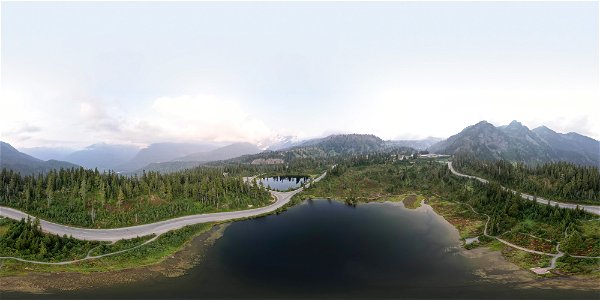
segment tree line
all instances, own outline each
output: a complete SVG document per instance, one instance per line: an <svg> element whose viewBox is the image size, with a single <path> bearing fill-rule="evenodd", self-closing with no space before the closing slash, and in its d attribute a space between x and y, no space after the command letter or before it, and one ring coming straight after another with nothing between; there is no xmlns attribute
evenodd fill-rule
<svg viewBox="0 0 600 300"><path fill-rule="evenodd" d="M0 236L0 256L13 256L33 260L56 261L81 258L92 248L101 244L98 242L84 241L78 240L64 236L53 235L43 233L38 219L33 220L29 219L23 219L19 222L13 221L8 222L8 228L4 234Z"/></svg>
<svg viewBox="0 0 600 300"><path fill-rule="evenodd" d="M508 231L517 229L525 224L544 225L530 230L538 230L537 234L544 238L557 240L564 238L564 233L568 232L568 241L583 236L582 221L595 218L581 209L569 209L545 205L524 199L507 190L502 189L501 185L495 182L487 184L455 176L451 173L444 163L433 160L418 159L400 160L389 155L367 155L360 157L356 157L341 163L330 172L331 176L316 184L315 187L326 187L332 184L346 185L343 189L352 189L352 183L346 184L345 175L351 169L358 168L363 170L361 174L373 182L381 186L387 194L394 195L417 191L426 195L435 195L448 200L469 204L477 211L490 215L488 233L492 235L499 235ZM581 245L568 248L571 250L582 247ZM565 245L572 245L576 243L565 241ZM597 238L589 241L597 243Z"/></svg>
<svg viewBox="0 0 600 300"><path fill-rule="evenodd" d="M251 185L244 183L241 177L229 174L240 171L230 168L197 168L169 174L161 174L157 172L145 172L140 176L124 176L111 171L103 172L81 168L54 170L43 175L31 176L23 176L16 172L4 168L0 173L0 204L24 210L57 222L88 227L96 227L130 225L139 224L191 213L241 209L270 203L271 199L269 192L259 185Z"/></svg>
<svg viewBox="0 0 600 300"><path fill-rule="evenodd" d="M492 161L478 160L469 156L456 156L453 160L453 166L469 174L476 175L491 180L520 191L548 198L572 202L579 202L600 203L600 171L597 167L587 166L582 166L566 162L553 162L535 166L529 166L522 163L499 160Z"/></svg>

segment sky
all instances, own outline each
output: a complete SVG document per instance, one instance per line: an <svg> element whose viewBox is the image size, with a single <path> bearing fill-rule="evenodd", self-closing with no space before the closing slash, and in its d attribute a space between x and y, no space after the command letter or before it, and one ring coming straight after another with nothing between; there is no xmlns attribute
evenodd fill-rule
<svg viewBox="0 0 600 300"><path fill-rule="evenodd" d="M267 144L282 136L315 137L335 133L372 133L384 139L405 139L449 136L483 119L500 126L516 119L532 129L543 124L559 132L576 132L600 139L599 48L598 2L348 2L227 3L223 2L1 2L1 87L0 138L18 147L81 147L98 142L141 145L167 141L244 141Z"/></svg>

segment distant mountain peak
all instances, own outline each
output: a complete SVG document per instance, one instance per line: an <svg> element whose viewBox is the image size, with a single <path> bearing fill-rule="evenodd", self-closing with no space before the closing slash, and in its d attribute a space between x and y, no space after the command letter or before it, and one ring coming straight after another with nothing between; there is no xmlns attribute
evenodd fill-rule
<svg viewBox="0 0 600 300"><path fill-rule="evenodd" d="M510 122L509 125L510 126L517 126L521 127L523 126L522 123L516 120L514 120Z"/></svg>
<svg viewBox="0 0 600 300"><path fill-rule="evenodd" d="M348 138L367 139L380 141L384 141L382 139L377 136L373 134L333 134L326 137L325 138L325 139L329 139Z"/></svg>
<svg viewBox="0 0 600 300"><path fill-rule="evenodd" d="M508 125L496 127L485 121L470 126L445 140L431 146L429 151L445 154L468 154L483 159L502 159L525 162L531 164L553 161L568 161L579 164L596 165L600 164L600 158L598 154L599 142L576 133L570 134L560 134L544 126L532 130L515 120Z"/></svg>
<svg viewBox="0 0 600 300"><path fill-rule="evenodd" d="M529 129L528 127L523 125L522 123L515 120L514 120L507 125L508 126L500 127L506 130L521 131L529 131Z"/></svg>
<svg viewBox="0 0 600 300"><path fill-rule="evenodd" d="M473 125L474 126L478 127L481 126L492 126L494 125L490 123L485 120L483 120Z"/></svg>
<svg viewBox="0 0 600 300"><path fill-rule="evenodd" d="M473 125L471 125L463 129L463 131L471 131L469 130L478 131L480 130L487 131L495 129L497 128L492 124L484 120L485 121L481 121Z"/></svg>
<svg viewBox="0 0 600 300"><path fill-rule="evenodd" d="M274 139L267 142L262 143L258 145L261 148L267 150L279 150L292 147L297 145L301 143L303 141L296 136L290 135L277 135Z"/></svg>
<svg viewBox="0 0 600 300"><path fill-rule="evenodd" d="M19 151L7 143L0 141L0 168L5 168L13 170L22 174L23 175L34 175L48 172L53 169L68 168L74 168L79 166L64 161L52 160L44 161Z"/></svg>

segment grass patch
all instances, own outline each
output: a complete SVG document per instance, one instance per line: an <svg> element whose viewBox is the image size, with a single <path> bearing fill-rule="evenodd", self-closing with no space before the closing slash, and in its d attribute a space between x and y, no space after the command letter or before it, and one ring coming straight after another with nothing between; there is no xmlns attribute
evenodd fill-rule
<svg viewBox="0 0 600 300"><path fill-rule="evenodd" d="M528 269L536 267L548 267L552 258L549 256L530 253L515 249L511 247L503 245L502 255L510 261L521 267L521 268Z"/></svg>
<svg viewBox="0 0 600 300"><path fill-rule="evenodd" d="M411 194L409 195L408 195L403 199L403 203L406 208L413 209L419 208L421 205L422 200L426 199L425 198L425 197L421 195Z"/></svg>
<svg viewBox="0 0 600 300"><path fill-rule="evenodd" d="M140 245L154 237L154 235L147 236L139 237L133 239L125 240L120 240L114 243L110 244L103 244L91 250L90 253L91 256L96 256L115 252L123 250L132 248Z"/></svg>
<svg viewBox="0 0 600 300"><path fill-rule="evenodd" d="M549 253L557 253L556 248L556 244L551 241L546 240L541 238L533 237L525 233L519 232L511 231L501 236L501 238L509 242L522 247L533 250Z"/></svg>
<svg viewBox="0 0 600 300"><path fill-rule="evenodd" d="M3 260L3 266L0 270L0 276L22 275L31 272L73 272L86 273L112 271L151 265L160 262L180 249L195 237L211 229L214 223L208 223L189 226L173 231L168 232L162 235L154 241L138 248L116 255L65 265L44 265L21 262L13 260ZM123 248L130 245L129 243L140 243L146 236L135 241L123 241L107 247L115 247L102 250L93 250L96 251L106 251L113 252L112 250Z"/></svg>
<svg viewBox="0 0 600 300"><path fill-rule="evenodd" d="M439 199L433 196L428 202L437 213L441 215L450 223L457 228L462 239L469 237L482 236L485 223L484 217L473 212L465 206L458 203Z"/></svg>
<svg viewBox="0 0 600 300"><path fill-rule="evenodd" d="M557 260L557 269L559 273L566 274L577 274L586 273L584 274L595 273L600 274L600 259L586 259L576 258L566 255Z"/></svg>
<svg viewBox="0 0 600 300"><path fill-rule="evenodd" d="M4 236L7 232L9 229L11 222L8 218L0 217L0 236Z"/></svg>

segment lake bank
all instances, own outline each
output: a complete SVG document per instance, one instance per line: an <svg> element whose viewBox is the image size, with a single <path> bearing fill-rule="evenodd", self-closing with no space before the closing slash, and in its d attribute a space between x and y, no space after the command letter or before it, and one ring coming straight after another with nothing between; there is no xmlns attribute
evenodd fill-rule
<svg viewBox="0 0 600 300"><path fill-rule="evenodd" d="M462 249L460 231L427 204L413 210L406 208L400 202L360 204L356 207L345 205L339 201L309 200L288 209L285 213L232 223L223 238L214 243L224 230L216 227L196 238L179 252L155 266L119 271L88 274L69 273L41 275L33 274L1 282L3 286L21 285L21 291L36 292L51 292L56 295L77 297L83 295L107 296L106 292L98 291L99 287L108 287L126 295L132 289L150 297L159 297L176 285L173 296L185 297L197 292L205 292L207 297L240 297L233 290L259 297L274 295L284 297L302 288L323 289L328 292L343 293L343 286L358 286L357 295L378 297L371 286L384 284L386 295L396 296L400 293L409 293L425 288L420 285L423 280L439 286L451 285L465 289L474 295L481 295L478 290L509 286L512 292L538 295L539 290L563 291L569 295L575 290L590 291L596 282L588 278L570 277L566 278L540 278L505 259L500 252L484 248L469 250ZM315 295L308 293L305 297L314 299ZM269 292L264 291L256 286L264 286ZM323 273L312 280L316 272ZM207 259L196 260L199 255Z"/></svg>
<svg viewBox="0 0 600 300"><path fill-rule="evenodd" d="M202 259L206 252L222 235L228 223L213 225L207 230L201 232L183 245L153 264L111 271L97 272L62 272L58 271L50 272L33 272L22 275L0 277L0 292L21 292L37 294L74 290L96 287L103 287L152 279L158 279L162 277L175 277L184 275L187 269L191 268Z"/></svg>
<svg viewBox="0 0 600 300"><path fill-rule="evenodd" d="M516 285L518 288L573 289L588 291L600 291L600 271L593 274L579 275L555 275L551 277L545 277L537 275L527 269L528 264L521 260L508 256L521 251L512 249L499 243L489 244L485 244L479 247L468 249L464 247L468 244L463 243L461 250L461 254L469 258L479 262L480 268L475 269L474 273L483 279L492 282L497 282ZM448 209L443 209L444 205L439 202L435 203L430 202L425 205L441 217L453 227L459 235L463 241L470 236L475 236L483 233L482 227L484 222L480 220L459 217ZM446 205L451 204L446 201Z"/></svg>

